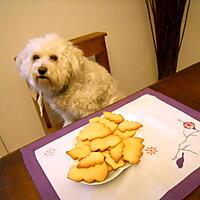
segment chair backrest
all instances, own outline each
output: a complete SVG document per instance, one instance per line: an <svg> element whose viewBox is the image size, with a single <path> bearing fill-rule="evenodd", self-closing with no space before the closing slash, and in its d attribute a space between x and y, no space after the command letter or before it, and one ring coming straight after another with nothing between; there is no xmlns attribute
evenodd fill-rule
<svg viewBox="0 0 200 200"><path fill-rule="evenodd" d="M84 53L85 56L88 57L94 56L96 61L107 69L107 71L111 73L108 57L105 39L105 36L107 36L107 33L103 32L94 32L80 37L69 40L70 41L76 46L81 49ZM49 110L49 107L47 103L44 104L43 109L43 116L40 115L40 111L39 106L37 102L39 95L37 94L33 94L32 92L32 95L33 101L41 121L41 122L46 134L49 134L58 130L62 127L63 123L64 122L60 122L56 124L54 124L51 122L48 110Z"/></svg>

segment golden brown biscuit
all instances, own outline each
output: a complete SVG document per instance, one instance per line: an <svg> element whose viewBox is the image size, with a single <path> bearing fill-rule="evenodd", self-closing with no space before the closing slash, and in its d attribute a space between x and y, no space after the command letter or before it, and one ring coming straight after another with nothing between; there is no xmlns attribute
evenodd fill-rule
<svg viewBox="0 0 200 200"><path fill-rule="evenodd" d="M142 128L142 124L138 123L139 122L134 122L126 120L124 121L123 122L119 124L118 129L123 132L124 132L128 130L135 130L140 128L141 126Z"/></svg>
<svg viewBox="0 0 200 200"><path fill-rule="evenodd" d="M101 152L104 157L107 158L105 157L110 157L110 155L109 150L106 150Z"/></svg>
<svg viewBox="0 0 200 200"><path fill-rule="evenodd" d="M107 111L103 112L104 117L110 120L111 121L112 121L118 124L124 121L124 119L122 115L120 114L115 114L111 112L105 112Z"/></svg>
<svg viewBox="0 0 200 200"><path fill-rule="evenodd" d="M104 124L105 126L109 128L112 132L116 129L118 125L115 123L105 118L100 117L96 117L89 120L90 123L97 122Z"/></svg>
<svg viewBox="0 0 200 200"><path fill-rule="evenodd" d="M121 159L117 162L114 161L111 157L107 157L105 160L105 162L109 165L114 169L116 169L121 167L125 165L125 163L123 159Z"/></svg>
<svg viewBox="0 0 200 200"><path fill-rule="evenodd" d="M86 168L77 168L76 166L72 166L69 171L68 176L69 179L73 180L78 182L83 181L90 183L94 182L95 181L100 182L105 180L108 174L108 168L106 163L104 161L102 164L98 165L98 164L92 167Z"/></svg>
<svg viewBox="0 0 200 200"><path fill-rule="evenodd" d="M124 146L125 146L123 142L120 142L119 144L112 148L110 148L110 152L109 152L111 157L113 158L116 163L119 161L123 154Z"/></svg>
<svg viewBox="0 0 200 200"><path fill-rule="evenodd" d="M89 155L91 151L89 146L85 144L77 144L74 148L66 152L69 156L75 160L77 159L79 160L83 158L84 158Z"/></svg>
<svg viewBox="0 0 200 200"><path fill-rule="evenodd" d="M138 130L127 130L124 132L123 132L118 129L116 129L113 134L121 136L119 137L123 139L134 136L137 131Z"/></svg>
<svg viewBox="0 0 200 200"><path fill-rule="evenodd" d="M79 137L78 135L79 140L83 141L84 140L92 140L96 138L101 138L109 135L113 133L112 132L109 128L105 127L102 123L96 122L94 122L90 124L83 128L80 132Z"/></svg>
<svg viewBox="0 0 200 200"><path fill-rule="evenodd" d="M123 140L124 146L125 144L123 155L123 159L131 163L132 164L138 164L143 153L142 154L142 150L144 147L143 143L142 145L143 140L142 138L134 137L129 137L131 138L127 138Z"/></svg>
<svg viewBox="0 0 200 200"><path fill-rule="evenodd" d="M76 138L77 139L77 143L75 144L84 144L89 145L90 144L90 140L85 140L81 141L78 135Z"/></svg>
<svg viewBox="0 0 200 200"><path fill-rule="evenodd" d="M87 168L93 166L97 164L102 164L104 161L104 157L101 152L91 152L88 156L79 161L78 165L76 166L79 168Z"/></svg>
<svg viewBox="0 0 200 200"><path fill-rule="evenodd" d="M108 164L107 163L108 168L108 172L114 171L113 170L113 168Z"/></svg>
<svg viewBox="0 0 200 200"><path fill-rule="evenodd" d="M98 138L91 141L90 146L91 151L96 151L98 150L103 151L110 147L114 147L115 146L121 142L121 138L117 135L109 135L109 136L102 138Z"/></svg>

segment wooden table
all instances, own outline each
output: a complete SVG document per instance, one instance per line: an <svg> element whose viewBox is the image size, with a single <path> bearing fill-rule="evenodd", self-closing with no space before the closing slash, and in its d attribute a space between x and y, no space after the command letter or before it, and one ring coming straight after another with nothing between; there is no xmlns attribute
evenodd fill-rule
<svg viewBox="0 0 200 200"><path fill-rule="evenodd" d="M0 200L36 200L41 199L27 171L23 162L22 156L19 150L18 150L0 159ZM149 87L153 89L175 99L182 103L191 107L199 111L200 111L200 63L197 63L179 72L171 77L167 78L156 83ZM191 194L185 199L189 200L200 200L200 187Z"/></svg>

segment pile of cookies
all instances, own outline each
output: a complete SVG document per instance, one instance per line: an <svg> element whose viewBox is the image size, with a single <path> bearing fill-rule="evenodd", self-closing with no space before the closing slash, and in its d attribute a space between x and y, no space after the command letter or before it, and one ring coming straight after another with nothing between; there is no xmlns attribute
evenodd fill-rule
<svg viewBox="0 0 200 200"><path fill-rule="evenodd" d="M96 117L89 120L89 124L82 129L77 137L77 142L74 148L66 152L72 159L79 161L78 164L71 167L68 173L68 178L75 181L84 181L88 183L97 182L101 182L105 180L110 172L124 166L127 163L134 164L138 164L142 155L142 150L144 147L143 143L143 139L138 137L134 137L137 130L142 127L141 123L125 120L121 114L115 114L111 112L104 112L102 117Z"/></svg>

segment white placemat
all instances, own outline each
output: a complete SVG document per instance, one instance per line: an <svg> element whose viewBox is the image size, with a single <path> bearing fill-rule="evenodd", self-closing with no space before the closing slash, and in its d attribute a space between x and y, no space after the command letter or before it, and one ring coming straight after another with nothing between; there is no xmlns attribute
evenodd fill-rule
<svg viewBox="0 0 200 200"><path fill-rule="evenodd" d="M64 153L72 147L74 138L81 128L74 131L36 150L35 155L38 161L60 199L64 200L68 199L103 200L101 199L112 200L124 200L128 199L147 200L151 200L159 199L168 191L176 185L200 166L200 122L153 96L146 94L114 111L116 113L121 113L126 119L134 121L135 120L143 124L143 126L138 133L144 138L144 143L143 156L139 165L131 166L121 174L113 180L105 184L96 186L90 186L74 182L66 178L68 170L72 164L71 158Z"/></svg>

